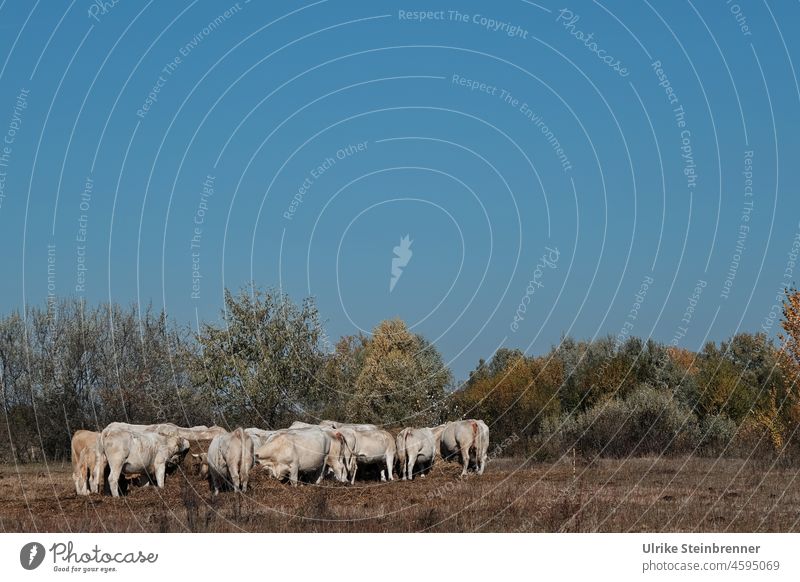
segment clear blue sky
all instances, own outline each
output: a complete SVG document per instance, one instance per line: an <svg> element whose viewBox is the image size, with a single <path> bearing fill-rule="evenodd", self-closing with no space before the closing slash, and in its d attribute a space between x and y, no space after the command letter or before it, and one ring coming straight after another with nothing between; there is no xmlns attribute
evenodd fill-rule
<svg viewBox="0 0 800 582"><path fill-rule="evenodd" d="M564 334L585 338L609 334L648 336L692 349L742 330L778 331L770 316L777 292L800 273L789 257L800 228L798 143L800 50L791 24L800 22L800 4L779 2L523 2L127 2L5 1L0 6L0 226L2 311L45 302L48 294L162 306L182 325L219 317L224 286L237 289L252 279L261 286L280 286L295 299L314 295L331 338L373 328L380 320L399 315L437 345L459 378L503 344L542 354ZM413 242L397 268L401 274L390 292L393 250L407 234Z"/></svg>

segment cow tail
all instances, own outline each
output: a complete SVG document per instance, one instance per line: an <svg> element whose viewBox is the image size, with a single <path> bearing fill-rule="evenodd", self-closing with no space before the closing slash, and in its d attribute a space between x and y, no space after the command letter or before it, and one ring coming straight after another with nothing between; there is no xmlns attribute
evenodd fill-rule
<svg viewBox="0 0 800 582"><path fill-rule="evenodd" d="M349 446L344 436L341 432L337 431L333 434L340 442L342 446L342 451L347 450L351 455L356 454Z"/></svg>
<svg viewBox="0 0 800 582"><path fill-rule="evenodd" d="M344 437L338 430L335 430L331 433L334 439L339 442L339 449L338 460L341 465L345 467L345 477L347 477L349 469L349 464L345 463L346 451L351 450L347 446L346 441ZM331 470L335 472L329 464L328 466ZM340 479L338 475L336 475L336 479ZM326 465L327 463L327 456L326 458Z"/></svg>
<svg viewBox="0 0 800 582"><path fill-rule="evenodd" d="M470 420L473 436L473 442L475 447L476 469L480 466L481 437L481 433L480 428L474 420Z"/></svg>
<svg viewBox="0 0 800 582"><path fill-rule="evenodd" d="M100 433L99 440L98 438L100 453L105 454L104 431L101 431Z"/></svg>
<svg viewBox="0 0 800 582"><path fill-rule="evenodd" d="M245 459L246 447L245 436L246 436L242 427L238 427L235 432L240 441L240 459L238 468L240 475L245 464Z"/></svg>
<svg viewBox="0 0 800 582"><path fill-rule="evenodd" d="M403 457L403 463L405 464L404 471L407 470L409 459L408 441L411 431L410 429L406 429L403 445L404 452ZM412 466L412 473L413 475L413 467L416 463L416 457ZM412 479L412 475L406 475L408 479Z"/></svg>
<svg viewBox="0 0 800 582"><path fill-rule="evenodd" d="M335 431L335 436L340 443L340 452L341 462L344 463L345 456L349 457L348 458L352 456L352 453L346 455L346 452L351 451L347 445L345 437L339 431Z"/></svg>

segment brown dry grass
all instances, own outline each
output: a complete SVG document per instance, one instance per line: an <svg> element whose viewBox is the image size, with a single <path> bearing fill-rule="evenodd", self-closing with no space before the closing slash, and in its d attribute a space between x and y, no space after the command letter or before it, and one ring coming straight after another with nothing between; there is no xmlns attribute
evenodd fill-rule
<svg viewBox="0 0 800 582"><path fill-rule="evenodd" d="M484 475L460 479L457 464L438 464L427 478L408 482L358 482L353 487L331 482L294 488L268 479L256 469L246 495L228 493L211 500L206 484L197 476L181 471L168 478L165 489L131 488L130 494L117 500L106 496L79 497L74 492L69 465L0 466L0 531L96 532L222 532L233 531L292 532L545 531L714 531L796 531L800 505L800 486L796 469L772 468L732 459L646 459L604 460L587 465L566 463L525 465L514 459L492 460Z"/></svg>

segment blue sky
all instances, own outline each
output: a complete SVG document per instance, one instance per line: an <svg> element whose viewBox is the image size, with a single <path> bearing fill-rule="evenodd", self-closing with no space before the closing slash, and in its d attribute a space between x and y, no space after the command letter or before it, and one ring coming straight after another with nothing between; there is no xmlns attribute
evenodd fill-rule
<svg viewBox="0 0 800 582"><path fill-rule="evenodd" d="M777 291L797 279L791 255L800 227L797 160L800 93L793 63L800 63L797 40L788 24L800 21L800 5L780 2L442 2L119 2L114 6L75 2L4 2L0 10L0 128L6 149L0 168L0 242L3 248L2 311L45 302L50 293L163 307L182 325L219 317L224 286L237 290L252 279L260 286L280 286L295 299L314 295L330 337L370 330L382 319L398 316L436 343L459 379L502 344L542 354L564 334L582 337L636 334L693 349L743 330L778 332L771 317ZM406 234L414 242L391 292L393 250Z"/></svg>

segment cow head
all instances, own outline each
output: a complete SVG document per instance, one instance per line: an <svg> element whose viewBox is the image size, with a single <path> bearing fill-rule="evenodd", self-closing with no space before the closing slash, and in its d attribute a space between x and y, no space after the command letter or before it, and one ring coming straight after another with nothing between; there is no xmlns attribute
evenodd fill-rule
<svg viewBox="0 0 800 582"><path fill-rule="evenodd" d="M254 452L254 462L256 466L260 466L262 470L266 473L268 477L273 478L277 478L277 472L275 468L274 462L268 459L260 457L258 452Z"/></svg>
<svg viewBox="0 0 800 582"><path fill-rule="evenodd" d="M267 461L262 461L259 463L262 468L262 470L266 473L268 477L273 478L278 478L278 476L274 463Z"/></svg>
<svg viewBox="0 0 800 582"><path fill-rule="evenodd" d="M192 466L197 472L201 478L205 479L208 475L208 470L209 470L207 458L207 453L192 453Z"/></svg>
<svg viewBox="0 0 800 582"><path fill-rule="evenodd" d="M179 437L168 437L167 442L167 461L166 463L168 471L174 471L179 466L180 466L188 452L190 447L189 441L187 439Z"/></svg>

